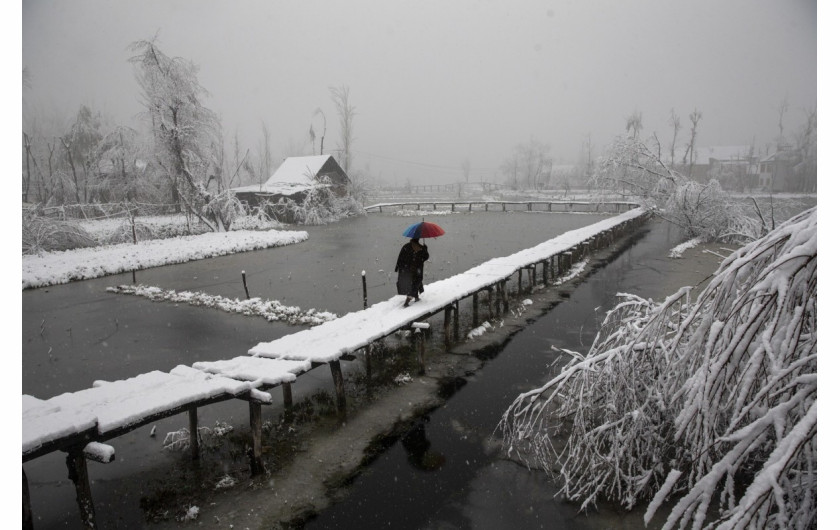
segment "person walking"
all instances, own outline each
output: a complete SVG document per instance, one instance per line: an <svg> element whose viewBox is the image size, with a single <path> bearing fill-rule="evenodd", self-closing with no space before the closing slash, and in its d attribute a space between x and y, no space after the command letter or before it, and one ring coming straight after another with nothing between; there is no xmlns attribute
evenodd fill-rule
<svg viewBox="0 0 840 530"><path fill-rule="evenodd" d="M425 291L422 284L424 263L429 259L429 253L426 245L420 243L419 238L413 238L401 248L394 271L398 273L397 282L397 290L399 295L406 295L404 307L408 306L412 298L419 302L419 294Z"/></svg>

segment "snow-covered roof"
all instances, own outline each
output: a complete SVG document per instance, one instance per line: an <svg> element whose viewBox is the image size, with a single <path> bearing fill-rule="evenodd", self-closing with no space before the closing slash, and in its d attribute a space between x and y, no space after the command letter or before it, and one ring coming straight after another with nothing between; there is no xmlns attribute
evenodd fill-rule
<svg viewBox="0 0 840 530"><path fill-rule="evenodd" d="M761 159L761 162L769 162L777 160L794 160L797 154L791 149L785 149L783 148Z"/></svg>
<svg viewBox="0 0 840 530"><path fill-rule="evenodd" d="M318 183L315 178L332 156L328 155L288 157L275 172L265 183L233 188L233 192L263 192L269 194L278 194L289 195L324 185Z"/></svg>

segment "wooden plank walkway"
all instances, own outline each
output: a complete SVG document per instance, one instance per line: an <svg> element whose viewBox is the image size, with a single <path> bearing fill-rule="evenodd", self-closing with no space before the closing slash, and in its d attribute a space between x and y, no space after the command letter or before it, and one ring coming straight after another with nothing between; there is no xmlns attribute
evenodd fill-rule
<svg viewBox="0 0 840 530"><path fill-rule="evenodd" d="M474 211L474 208L489 211L492 205L498 211L507 211L508 207L524 206L525 211L534 211L592 213L618 213L628 211L638 207L636 203L616 201L604 202L566 201L535 200L525 201L459 201L430 199L426 201L420 201L385 203L379 203L364 207L367 212L376 211L381 213L386 211L410 208L419 210L424 206L430 207L434 210L438 210L438 207L447 208L453 212L457 210ZM534 208L542 206L542 211Z"/></svg>
<svg viewBox="0 0 840 530"><path fill-rule="evenodd" d="M265 391L282 385L287 412L292 407L291 385L297 377L323 364L329 364L335 385L339 414L346 413L340 360L401 329L407 329L440 312L445 311L444 338L449 345L449 324L460 300L473 296L473 308L477 307L479 293L486 292L491 303L494 290L498 294L497 305L503 301L507 307L507 282L518 272L521 289L521 274L524 269L535 284L537 266L542 265L543 280L571 264L589 250L602 247L647 218L647 211L635 209L570 232L509 256L492 259L461 274L427 285L421 301L403 308L404 296L398 296L317 326L254 346L247 355L214 362L195 362L191 368L181 364L168 373L155 371L122 381L98 382L91 388L43 400L23 395L23 462L57 450L67 452L68 472L75 485L83 523L96 526L85 461L100 453L102 443L153 421L188 411L189 416L192 456L198 459L197 411L200 406L231 399L248 400L252 431L251 471L255 475L263 472L261 453L261 404L271 404L273 396ZM28 507L28 489L24 473L24 512Z"/></svg>

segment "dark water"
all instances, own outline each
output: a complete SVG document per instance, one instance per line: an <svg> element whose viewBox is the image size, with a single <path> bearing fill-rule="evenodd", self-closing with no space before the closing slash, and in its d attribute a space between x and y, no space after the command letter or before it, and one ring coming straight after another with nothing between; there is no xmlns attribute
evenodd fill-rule
<svg viewBox="0 0 840 530"><path fill-rule="evenodd" d="M153 370L167 371L180 364L242 356L257 342L271 340L303 328L182 304L156 303L142 298L106 293L106 287L132 282L131 273L27 291L22 294L22 392L44 399L66 392L90 387L95 380L118 380ZM401 231L420 218L376 214L322 227L306 227L311 239L301 244L139 271L136 282L168 289L197 291L244 299L241 272L246 270L251 297L281 300L284 304L330 311L339 315L362 308L361 270L367 272L369 304L395 295L393 267L399 247L405 242ZM426 217L445 227L447 235L428 242L431 255L425 274L428 283L457 274L493 257L503 256L537 244L566 231L597 222L602 216L514 212L478 212ZM161 449L164 433L186 427L186 414L156 422L157 437L150 437L150 425L108 442L116 448L116 462L106 465L88 465L100 528L134 528L143 521L138 499L148 486L142 477L166 474L176 456ZM68 480L62 453L53 453L23 465L29 481L36 528L75 528L79 522L72 483ZM247 404L232 400L199 410L199 425L212 426L217 419L241 427L247 422ZM319 389L333 389L328 370L314 370L295 383L295 396L305 396ZM280 414L283 396L275 390L275 406L264 408L264 417Z"/></svg>
<svg viewBox="0 0 840 530"><path fill-rule="evenodd" d="M411 430L382 453L353 483L346 497L306 524L307 529L368 528L425 528L432 529L465 528L486 529L535 528L643 528L641 513L623 514L602 505L601 512L587 517L577 513L577 507L553 498L555 490L541 471L530 472L500 457L492 442L494 430L504 411L517 395L542 383L547 374L547 366L558 356L552 347L586 351L606 310L614 305L616 292L630 292L647 297L661 298L661 275L653 265L680 241L679 232L662 223L652 223L629 244L623 253L598 263L595 270L571 292L569 297L513 337L441 407L415 423Z"/></svg>

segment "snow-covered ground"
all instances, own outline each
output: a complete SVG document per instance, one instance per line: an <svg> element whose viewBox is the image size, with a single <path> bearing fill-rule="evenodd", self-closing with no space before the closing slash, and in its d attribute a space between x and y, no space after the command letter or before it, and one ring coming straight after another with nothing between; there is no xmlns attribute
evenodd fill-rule
<svg viewBox="0 0 840 530"><path fill-rule="evenodd" d="M135 223L138 227L147 228L157 234L162 234L168 237L179 235L185 235L202 231L202 225L197 225L195 221L189 223L187 217L183 214L136 216ZM96 241L106 243L115 233L120 232L130 227L128 219L122 216L113 218L82 220L78 221L79 226ZM280 230L286 226L276 221L261 219L251 216L244 216L236 219L231 226L231 231L244 230L267 230L271 229Z"/></svg>
<svg viewBox="0 0 840 530"><path fill-rule="evenodd" d="M232 231L221 233L214 232L205 234L146 241L64 251L43 253L39 255L24 255L22 261L22 289L47 286L154 267L297 243L308 239L309 235L306 231L269 231Z"/></svg>

